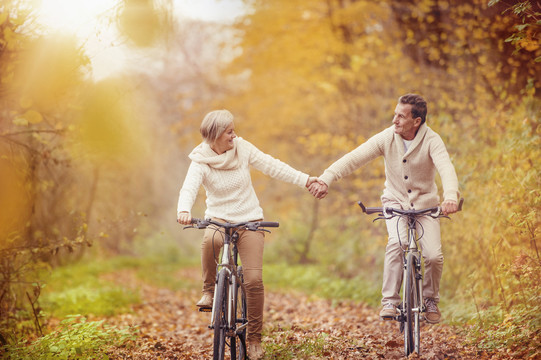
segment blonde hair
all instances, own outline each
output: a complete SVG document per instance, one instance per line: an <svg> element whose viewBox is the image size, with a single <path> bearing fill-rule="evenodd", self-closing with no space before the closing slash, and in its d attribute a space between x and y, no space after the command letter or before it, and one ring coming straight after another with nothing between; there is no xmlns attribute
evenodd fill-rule
<svg viewBox="0 0 541 360"><path fill-rule="evenodd" d="M233 115L227 110L216 110L208 113L204 118L201 124L200 128L200 132L205 142L209 144L213 144L223 133L232 122L233 124Z"/></svg>

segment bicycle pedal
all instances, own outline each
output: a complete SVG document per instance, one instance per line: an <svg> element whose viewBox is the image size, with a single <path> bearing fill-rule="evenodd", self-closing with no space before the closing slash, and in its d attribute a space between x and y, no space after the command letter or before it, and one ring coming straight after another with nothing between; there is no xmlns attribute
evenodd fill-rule
<svg viewBox="0 0 541 360"><path fill-rule="evenodd" d="M394 320L397 318L393 316L380 316L380 320L388 321L393 320Z"/></svg>
<svg viewBox="0 0 541 360"><path fill-rule="evenodd" d="M212 312L212 308L208 307L200 307L199 310L199 312Z"/></svg>

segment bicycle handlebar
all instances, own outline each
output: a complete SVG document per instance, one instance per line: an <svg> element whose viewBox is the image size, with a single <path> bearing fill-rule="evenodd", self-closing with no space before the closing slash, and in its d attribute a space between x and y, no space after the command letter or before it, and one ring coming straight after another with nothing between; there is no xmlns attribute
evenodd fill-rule
<svg viewBox="0 0 541 360"><path fill-rule="evenodd" d="M369 214L379 213L381 216L398 214L401 215L428 215L436 218L437 217L441 216L441 206L417 210L406 210L394 208L380 207L365 207L363 203L360 200L358 203L364 213ZM464 200L464 198L460 198L458 206L458 211L461 211Z"/></svg>
<svg viewBox="0 0 541 360"><path fill-rule="evenodd" d="M257 221L253 221L234 223L225 222L221 222L210 219L202 219L192 218L191 223L196 226L191 226L199 229L203 229L212 224L224 228L245 228L251 231L256 231L260 228L269 227L279 227L279 222Z"/></svg>

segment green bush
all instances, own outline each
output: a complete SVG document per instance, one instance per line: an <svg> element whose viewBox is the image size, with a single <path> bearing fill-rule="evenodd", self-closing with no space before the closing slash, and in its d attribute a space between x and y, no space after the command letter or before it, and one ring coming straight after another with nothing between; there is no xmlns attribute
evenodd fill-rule
<svg viewBox="0 0 541 360"><path fill-rule="evenodd" d="M120 329L103 324L103 320L97 321L87 322L85 317L78 315L72 315L63 320L57 330L30 343L26 340L21 341L15 345L6 347L6 358L10 360L26 360L30 359L37 360L62 359L109 359L107 353L107 349L113 345L117 346L124 345L131 341L135 340L136 329L132 328Z"/></svg>
<svg viewBox="0 0 541 360"><path fill-rule="evenodd" d="M499 270L500 277L506 280L504 301L499 304L483 310L479 310L476 321L469 334L470 341L482 349L492 350L500 348L507 348L518 357L526 357L536 354L541 354L541 285L539 281L541 274L541 261L523 254L516 257L511 265L502 265Z"/></svg>

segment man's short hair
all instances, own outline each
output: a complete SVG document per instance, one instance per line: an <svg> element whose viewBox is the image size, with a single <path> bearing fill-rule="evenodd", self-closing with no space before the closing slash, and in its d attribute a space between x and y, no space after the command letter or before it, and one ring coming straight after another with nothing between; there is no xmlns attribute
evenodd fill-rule
<svg viewBox="0 0 541 360"><path fill-rule="evenodd" d="M401 96L397 101L402 104L408 104L412 105L411 110L412 115L414 119L418 117L422 118L421 119L421 125L426 122L427 108L427 104L423 97L419 95L415 94L408 94Z"/></svg>

